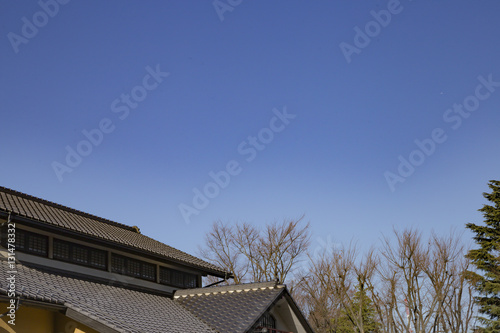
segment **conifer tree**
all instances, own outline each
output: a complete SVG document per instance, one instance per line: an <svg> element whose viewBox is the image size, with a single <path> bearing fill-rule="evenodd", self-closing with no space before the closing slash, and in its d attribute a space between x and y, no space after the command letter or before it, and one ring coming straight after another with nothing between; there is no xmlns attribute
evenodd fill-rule
<svg viewBox="0 0 500 333"><path fill-rule="evenodd" d="M480 321L485 325L485 332L500 332L500 181L491 180L488 185L492 191L491 193L483 193L483 195L490 203L485 205L479 210L483 213L485 225L478 225L471 223L466 224L466 227L475 233L474 239L479 248L470 250L467 255L477 269L477 272L468 272L468 276L479 295L476 299L479 306L479 311L483 316L479 317Z"/></svg>
<svg viewBox="0 0 500 333"><path fill-rule="evenodd" d="M353 333L360 332L360 330L355 323L352 317L349 313L351 312L356 313L361 312L363 332L368 333L378 333L380 324L376 321L376 312L372 301L366 293L366 290L358 286L353 301L351 311L342 310L340 316L337 321L337 328L335 332L342 333Z"/></svg>

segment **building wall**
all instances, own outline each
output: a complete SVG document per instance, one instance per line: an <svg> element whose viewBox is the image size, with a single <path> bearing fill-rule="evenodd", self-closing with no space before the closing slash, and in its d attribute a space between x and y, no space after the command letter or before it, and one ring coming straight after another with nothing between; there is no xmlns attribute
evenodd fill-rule
<svg viewBox="0 0 500 333"><path fill-rule="evenodd" d="M98 333L98 332L69 318L58 312L36 307L22 305L16 310L15 326L7 323L11 319L7 316L0 318L0 332L13 333ZM5 313L7 309L8 303L4 302L0 302L0 312Z"/></svg>
<svg viewBox="0 0 500 333"><path fill-rule="evenodd" d="M276 320L276 329L289 332L300 333L305 333L307 332L300 322L299 320L286 300L286 298L283 298L277 302L270 312Z"/></svg>

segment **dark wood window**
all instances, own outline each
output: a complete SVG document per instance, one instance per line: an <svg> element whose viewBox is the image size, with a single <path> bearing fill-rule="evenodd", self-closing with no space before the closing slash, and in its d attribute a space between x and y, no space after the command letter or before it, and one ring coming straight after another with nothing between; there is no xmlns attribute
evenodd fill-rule
<svg viewBox="0 0 500 333"><path fill-rule="evenodd" d="M24 232L20 230L16 230L16 237L15 242L16 248L20 250L24 250L25 246L25 234Z"/></svg>
<svg viewBox="0 0 500 333"><path fill-rule="evenodd" d="M145 266L144 263L142 267L142 272L143 276L149 280L156 281L156 265L148 264L146 262Z"/></svg>
<svg viewBox="0 0 500 333"><path fill-rule="evenodd" d="M74 262L84 265L88 265L89 263L89 249L81 246L72 246L73 253L72 258Z"/></svg>
<svg viewBox="0 0 500 333"><path fill-rule="evenodd" d="M126 275L143 279L152 281L156 281L156 265L152 264L142 261L126 257L112 253L112 257L111 270L112 272Z"/></svg>
<svg viewBox="0 0 500 333"><path fill-rule="evenodd" d="M68 261L70 260L70 251L69 253L70 243L54 240L53 245L53 258L61 260Z"/></svg>
<svg viewBox="0 0 500 333"><path fill-rule="evenodd" d="M111 271L115 273L124 274L126 274L126 268L125 259L127 258L113 254L112 255L111 262L112 260L111 267Z"/></svg>
<svg viewBox="0 0 500 333"><path fill-rule="evenodd" d="M55 238L52 241L53 247L53 259L98 269L107 270L108 266L108 251L102 250ZM111 253L111 262L109 263L111 272L130 276L151 281L156 281L156 273L157 265L113 253ZM17 229L15 243L17 251L48 257L48 251L49 237L24 230ZM160 283L180 288L196 288L198 281L197 275L165 267L160 267ZM0 243L6 247L7 241L7 228L5 227L0 230L1 239Z"/></svg>
<svg viewBox="0 0 500 333"><path fill-rule="evenodd" d="M160 267L160 283L165 284L172 284L171 281L171 272L172 270L164 268L165 267Z"/></svg>
<svg viewBox="0 0 500 333"><path fill-rule="evenodd" d="M275 329L276 327L276 321L274 317L268 312L266 312L259 320L256 326L256 331L261 332L262 330L262 328Z"/></svg>
<svg viewBox="0 0 500 333"><path fill-rule="evenodd" d="M107 252L94 249L90 249L90 266L105 269L107 268Z"/></svg>
<svg viewBox="0 0 500 333"><path fill-rule="evenodd" d="M19 229L16 229L15 245L15 249L19 251L40 256L47 257L48 255L48 236L41 235L23 230ZM7 239L6 237L2 239L2 244L6 247ZM5 230L5 235L7 234ZM1 233L4 234L4 232Z"/></svg>
<svg viewBox="0 0 500 333"><path fill-rule="evenodd" d="M141 264L139 261L133 260L127 260L127 269L129 274L136 277L141 277Z"/></svg>
<svg viewBox="0 0 500 333"><path fill-rule="evenodd" d="M164 267L160 267L160 283L177 287L184 288L196 288L197 284L197 276L193 274L187 273Z"/></svg>
<svg viewBox="0 0 500 333"><path fill-rule="evenodd" d="M107 268L107 253L106 251L93 248L57 239L54 239L53 244L53 258L59 260L70 262L76 264L104 270Z"/></svg>

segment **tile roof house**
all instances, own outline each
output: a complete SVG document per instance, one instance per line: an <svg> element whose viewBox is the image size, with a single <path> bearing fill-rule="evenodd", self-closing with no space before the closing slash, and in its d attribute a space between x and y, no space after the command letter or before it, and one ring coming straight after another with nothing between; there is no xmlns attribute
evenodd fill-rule
<svg viewBox="0 0 500 333"><path fill-rule="evenodd" d="M36 333L41 332L87 333L102 332L252 332L313 332L284 285L278 285L273 282L220 286L202 287L202 277L211 275L223 279L232 278L229 273L214 265L141 234L137 227L131 227L2 187L0 187L0 234L1 238L0 273L0 332Z"/></svg>

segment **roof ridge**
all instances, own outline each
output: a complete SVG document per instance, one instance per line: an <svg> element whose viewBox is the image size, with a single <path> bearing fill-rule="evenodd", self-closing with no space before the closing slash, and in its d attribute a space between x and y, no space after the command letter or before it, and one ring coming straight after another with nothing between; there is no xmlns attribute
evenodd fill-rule
<svg viewBox="0 0 500 333"><path fill-rule="evenodd" d="M139 233L138 228L134 226L130 226L101 217L84 212L79 210L50 201L37 197L21 192L2 186L0 186L0 192L11 194L22 198L38 202L42 204L46 205L72 213L101 222L115 226L127 230Z"/></svg>
<svg viewBox="0 0 500 333"><path fill-rule="evenodd" d="M274 282L259 282L257 283L248 283L238 284L223 286L217 286L201 288L185 289L179 289L175 291L174 295L174 299L182 297L208 295L222 293L244 292L271 289L285 288L287 286L283 284L277 284Z"/></svg>

